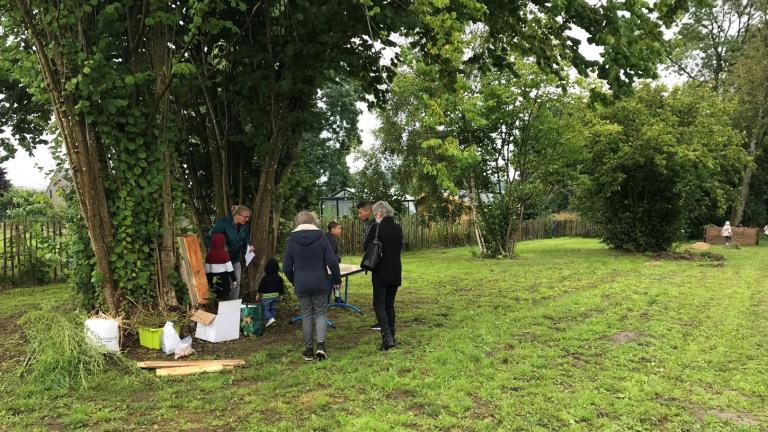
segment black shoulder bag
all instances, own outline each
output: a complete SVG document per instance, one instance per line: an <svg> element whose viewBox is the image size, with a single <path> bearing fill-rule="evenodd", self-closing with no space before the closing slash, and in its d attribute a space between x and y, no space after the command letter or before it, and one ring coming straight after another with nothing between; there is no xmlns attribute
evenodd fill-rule
<svg viewBox="0 0 768 432"><path fill-rule="evenodd" d="M365 270L371 271L375 269L381 261L383 252L382 251L383 247L382 243L378 241L378 235L380 224L381 223L377 223L375 237L374 241L367 245L360 267Z"/></svg>

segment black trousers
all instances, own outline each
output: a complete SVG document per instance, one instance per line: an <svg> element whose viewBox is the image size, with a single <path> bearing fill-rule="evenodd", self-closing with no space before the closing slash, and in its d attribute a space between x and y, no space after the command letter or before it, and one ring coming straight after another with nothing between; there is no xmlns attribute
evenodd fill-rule
<svg viewBox="0 0 768 432"><path fill-rule="evenodd" d="M395 299L399 285L391 285L373 281L373 308L379 324L381 327L382 334L394 334L396 317L394 305Z"/></svg>

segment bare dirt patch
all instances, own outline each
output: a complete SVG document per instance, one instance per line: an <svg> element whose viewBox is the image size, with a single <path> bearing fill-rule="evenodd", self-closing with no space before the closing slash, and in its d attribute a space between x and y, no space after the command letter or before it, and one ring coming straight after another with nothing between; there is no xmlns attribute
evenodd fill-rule
<svg viewBox="0 0 768 432"><path fill-rule="evenodd" d="M658 252L651 255L654 260L691 261L710 261L717 262L725 260L724 256L720 254L709 252L704 252L696 253L690 250L686 250L682 252L673 252L669 251L663 252Z"/></svg>
<svg viewBox="0 0 768 432"><path fill-rule="evenodd" d="M469 417L476 420L487 422L497 422L496 413L496 409L493 404L487 401L483 400L480 396L475 395L472 397L474 408L469 412Z"/></svg>
<svg viewBox="0 0 768 432"><path fill-rule="evenodd" d="M393 400L403 401L412 399L414 396L414 392L409 389L395 389L389 393L390 399Z"/></svg>
<svg viewBox="0 0 768 432"><path fill-rule="evenodd" d="M587 358L577 353L570 353L563 357L565 357L570 365L577 368L582 368L588 364Z"/></svg>
<svg viewBox="0 0 768 432"><path fill-rule="evenodd" d="M705 414L709 414L721 419L740 425L746 425L755 426L760 425L760 421L754 416L748 413L742 412L732 411L714 410L710 410L705 412Z"/></svg>
<svg viewBox="0 0 768 432"><path fill-rule="evenodd" d="M618 344L622 344L631 342L639 339L643 336L637 332L627 331L622 331L624 332L619 332L615 334L610 337L611 342Z"/></svg>
<svg viewBox="0 0 768 432"><path fill-rule="evenodd" d="M724 267L724 262L720 261L719 262L715 262L703 263L697 264L702 267L716 268L720 268Z"/></svg>
<svg viewBox="0 0 768 432"><path fill-rule="evenodd" d="M655 268L661 266L663 262L659 261L651 261L644 264L645 267Z"/></svg>
<svg viewBox="0 0 768 432"><path fill-rule="evenodd" d="M22 314L20 314L0 318L0 372L11 370L23 362L26 355L23 330L16 323Z"/></svg>
<svg viewBox="0 0 768 432"><path fill-rule="evenodd" d="M703 250L707 250L711 248L713 246L708 243L704 242L697 242L687 246L686 249Z"/></svg>
<svg viewBox="0 0 768 432"><path fill-rule="evenodd" d="M702 421L708 416L713 416L719 419L727 421L737 425L754 426L759 426L765 423L768 419L757 416L747 412L731 410L727 410L711 408L692 403L676 400L661 399L660 402L664 404L676 405L684 408L690 411L697 420Z"/></svg>
<svg viewBox="0 0 768 432"><path fill-rule="evenodd" d="M703 420L710 415L722 420L724 420L738 425L759 426L761 423L761 419L749 413L729 410L712 409L692 404L681 404L689 409L698 420Z"/></svg>

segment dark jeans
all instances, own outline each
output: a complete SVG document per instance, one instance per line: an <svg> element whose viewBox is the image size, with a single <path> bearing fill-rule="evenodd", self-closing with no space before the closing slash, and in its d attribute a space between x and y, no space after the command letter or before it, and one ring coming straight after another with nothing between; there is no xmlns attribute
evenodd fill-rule
<svg viewBox="0 0 768 432"><path fill-rule="evenodd" d="M373 305L374 311L383 334L389 333L394 334L395 328L395 321L396 317L394 305L395 299L399 285L390 285L373 282Z"/></svg>

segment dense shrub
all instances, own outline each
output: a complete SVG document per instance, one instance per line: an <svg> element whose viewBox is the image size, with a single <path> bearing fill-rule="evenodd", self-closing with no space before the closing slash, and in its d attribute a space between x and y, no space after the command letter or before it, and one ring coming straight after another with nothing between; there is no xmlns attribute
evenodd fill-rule
<svg viewBox="0 0 768 432"><path fill-rule="evenodd" d="M585 167L585 182L580 192L577 205L587 220L598 226L604 242L612 247L635 251L660 251L669 249L676 240L680 239L684 228L692 230L691 226L714 214L724 215L729 202L733 202L738 184L740 168L745 156L739 145L742 137L730 126L729 113L732 108L710 91L691 84L669 91L664 87L641 86L633 96L599 109L600 123L592 131L589 147L590 158Z"/></svg>

